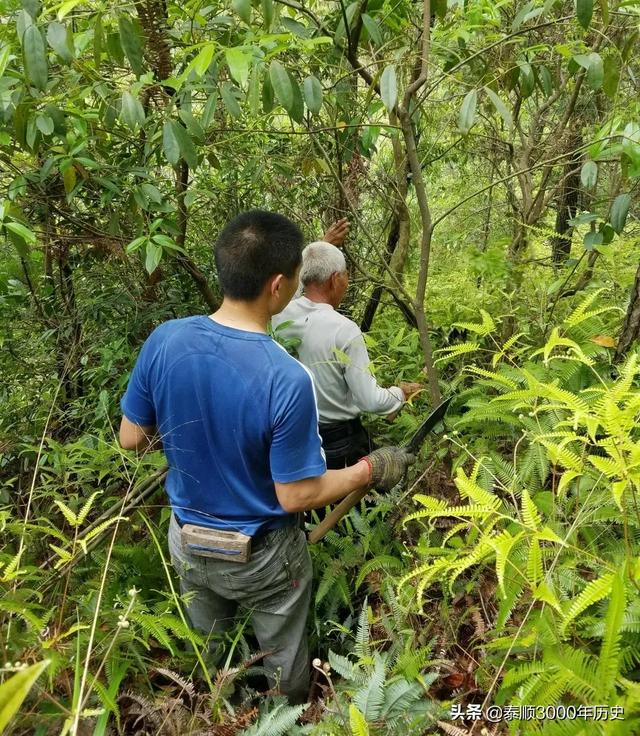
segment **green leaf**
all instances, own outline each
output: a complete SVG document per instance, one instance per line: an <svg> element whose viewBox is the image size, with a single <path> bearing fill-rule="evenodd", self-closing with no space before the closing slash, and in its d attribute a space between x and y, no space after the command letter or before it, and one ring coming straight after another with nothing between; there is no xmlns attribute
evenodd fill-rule
<svg viewBox="0 0 640 736"><path fill-rule="evenodd" d="M239 47L226 49L225 54L229 69L232 76L240 86L244 86L248 80L251 57L246 51Z"/></svg>
<svg viewBox="0 0 640 736"><path fill-rule="evenodd" d="M617 93L620 76L620 67L618 58L613 54L606 57L603 63L603 80L602 87L604 92L610 99L614 99Z"/></svg>
<svg viewBox="0 0 640 736"><path fill-rule="evenodd" d="M212 42L204 46L189 64L189 68L193 70L201 77L206 73L210 66L214 56L216 45Z"/></svg>
<svg viewBox="0 0 640 736"><path fill-rule="evenodd" d="M170 121L173 130L173 134L178 143L181 157L185 160L190 169L195 170L198 164L198 158L196 150L190 136L184 126L175 121Z"/></svg>
<svg viewBox="0 0 640 736"><path fill-rule="evenodd" d="M287 72L290 79L293 96L293 103L289 113L292 119L298 123L302 123L304 116L304 103L301 90L296 80L290 72Z"/></svg>
<svg viewBox="0 0 640 736"><path fill-rule="evenodd" d="M615 235L615 231L609 223L600 223L599 228L603 235L603 244L609 244L613 239Z"/></svg>
<svg viewBox="0 0 640 736"><path fill-rule="evenodd" d="M260 80L260 74L258 66L254 66L251 72L247 96L250 113L255 116L259 114L260 108L260 97L261 93Z"/></svg>
<svg viewBox="0 0 640 736"><path fill-rule="evenodd" d="M591 231L586 233L584 237L584 246L586 250L591 251L597 246L602 244L604 237L602 232L596 231Z"/></svg>
<svg viewBox="0 0 640 736"><path fill-rule="evenodd" d="M274 96L273 87L270 80L269 76L265 76L263 83L262 90L262 104L264 113L266 114L270 113L273 109L274 105Z"/></svg>
<svg viewBox="0 0 640 736"><path fill-rule="evenodd" d="M381 74L379 86L380 86L380 94L384 105L388 112L392 112L396 105L398 92L397 83L396 70L394 65L387 65Z"/></svg>
<svg viewBox="0 0 640 736"><path fill-rule="evenodd" d="M48 77L48 69L45 44L40 30L34 23L26 28L23 38L24 67L28 80L38 89L43 90L46 88Z"/></svg>
<svg viewBox="0 0 640 736"><path fill-rule="evenodd" d="M273 0L261 0L261 1L265 30L270 31L274 16L274 9Z"/></svg>
<svg viewBox="0 0 640 736"><path fill-rule="evenodd" d="M620 234L624 228L626 221L631 201L631 197L630 193L623 193L616 197L612 205L609 220L614 231L618 234Z"/></svg>
<svg viewBox="0 0 640 736"><path fill-rule="evenodd" d="M539 84L546 97L550 97L553 92L554 88L553 78L548 68L544 65L538 68L538 74L537 76Z"/></svg>
<svg viewBox="0 0 640 736"><path fill-rule="evenodd" d="M42 134L46 136L51 135L54 131L54 123L52 119L47 115L38 115L36 118L36 125L38 129Z"/></svg>
<svg viewBox="0 0 640 736"><path fill-rule="evenodd" d="M131 253L141 248L148 240L147 236L140 236L136 238L127 245L126 250L127 253Z"/></svg>
<svg viewBox="0 0 640 736"><path fill-rule="evenodd" d="M513 128L513 119L511 113L504 102L502 100L490 87L486 87L484 88L496 110L502 118L506 126L509 128Z"/></svg>
<svg viewBox="0 0 640 736"><path fill-rule="evenodd" d="M364 27L365 27L374 46L378 46L382 45L382 37L377 23L372 17L365 13L362 16L362 20Z"/></svg>
<svg viewBox="0 0 640 736"><path fill-rule="evenodd" d="M458 127L465 136L469 132L474 123L477 103L477 90L473 89L465 95L458 119Z"/></svg>
<svg viewBox="0 0 640 736"><path fill-rule="evenodd" d="M204 129L208 128L211 123L212 122L216 107L218 98L217 92L213 91L209 96L203 110L201 118L201 124Z"/></svg>
<svg viewBox="0 0 640 736"><path fill-rule="evenodd" d="M166 121L163 126L163 149L168 162L175 167L180 159L180 144L175 134L173 121Z"/></svg>
<svg viewBox="0 0 640 736"><path fill-rule="evenodd" d="M5 44L0 51L0 78L3 74L11 58L11 47L9 44Z"/></svg>
<svg viewBox="0 0 640 736"><path fill-rule="evenodd" d="M138 78L144 73L143 59L143 49L142 36L139 24L135 21L121 14L118 19L118 25L121 45L134 73Z"/></svg>
<svg viewBox="0 0 640 736"><path fill-rule="evenodd" d="M240 118L242 115L242 110L234 93L234 86L228 80L221 86L221 94L223 102L228 111L233 118Z"/></svg>
<svg viewBox="0 0 640 736"><path fill-rule="evenodd" d="M321 111L323 95L322 87L319 81L315 76L311 75L306 78L303 84L304 96L307 107L312 113L317 114Z"/></svg>
<svg viewBox="0 0 640 736"><path fill-rule="evenodd" d="M143 127L145 120L144 110L141 103L138 98L133 95L128 91L123 92L121 104L121 111L120 116L123 122L131 129L135 131L139 127Z"/></svg>
<svg viewBox="0 0 640 736"><path fill-rule="evenodd" d="M529 97L533 93L535 86L535 76L531 66L528 62L524 62L518 62L519 72L518 81L522 97L525 98Z"/></svg>
<svg viewBox="0 0 640 736"><path fill-rule="evenodd" d="M50 660L44 660L16 673L0 686L0 732L3 732L19 708L38 678L49 665Z"/></svg>
<svg viewBox="0 0 640 736"><path fill-rule="evenodd" d="M26 243L32 245L36 244L36 237L35 233L24 225L16 221L8 221L3 223L5 228L19 236Z"/></svg>
<svg viewBox="0 0 640 736"><path fill-rule="evenodd" d="M585 30L589 28L593 13L593 0L576 0L576 13L579 23Z"/></svg>
<svg viewBox="0 0 640 736"><path fill-rule="evenodd" d="M59 20L61 20L78 5L84 1L82 0L68 0L62 4L58 10L57 16Z"/></svg>
<svg viewBox="0 0 640 736"><path fill-rule="evenodd" d="M446 17L448 6L447 0L433 0L432 6L434 10L437 17L442 20Z"/></svg>
<svg viewBox="0 0 640 736"><path fill-rule="evenodd" d="M594 52L588 55L589 59L589 64L586 77L587 82L592 89L597 90L603 85L604 73L603 61L599 54Z"/></svg>
<svg viewBox="0 0 640 736"><path fill-rule="evenodd" d="M49 44L62 60L66 62L72 61L74 57L73 36L72 31L62 24L55 21L49 24L47 32L47 40Z"/></svg>
<svg viewBox="0 0 640 736"><path fill-rule="evenodd" d="M581 181L584 187L588 189L594 188L597 182L598 172L598 167L595 161L586 161L582 167L580 175Z"/></svg>
<svg viewBox="0 0 640 736"><path fill-rule="evenodd" d="M277 60L273 60L270 65L269 74L272 86L277 99L288 112L292 109L294 101L294 93L290 78L285 68Z"/></svg>
<svg viewBox="0 0 640 736"><path fill-rule="evenodd" d="M251 0L232 0L231 5L233 9L242 20L249 26L251 19Z"/></svg>
<svg viewBox="0 0 640 736"><path fill-rule="evenodd" d="M145 268L149 274L156 270L162 258L163 251L161 247L149 239L146 244L146 251Z"/></svg>
<svg viewBox="0 0 640 736"><path fill-rule="evenodd" d="M149 200L158 204L162 203L162 195L158 188L152 184L148 182L143 182L140 187L141 189Z"/></svg>

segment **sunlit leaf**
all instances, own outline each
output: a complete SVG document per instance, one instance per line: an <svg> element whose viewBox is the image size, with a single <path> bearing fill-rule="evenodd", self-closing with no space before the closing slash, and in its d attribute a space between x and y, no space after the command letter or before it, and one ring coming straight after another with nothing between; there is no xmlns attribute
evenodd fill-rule
<svg viewBox="0 0 640 736"><path fill-rule="evenodd" d="M242 87L248 81L251 58L250 54L239 47L226 49L225 56L232 76Z"/></svg>
<svg viewBox="0 0 640 736"><path fill-rule="evenodd" d="M395 107L397 100L397 96L398 92L397 85L396 70L394 65L387 65L383 71L380 78L380 95L387 111L391 112Z"/></svg>
<svg viewBox="0 0 640 736"><path fill-rule="evenodd" d="M44 660L44 661L34 664L20 671L13 675L0 685L0 732L3 732L20 707L38 678L49 665L50 660Z"/></svg>
<svg viewBox="0 0 640 736"><path fill-rule="evenodd" d="M462 133L466 135L474 124L477 104L477 90L473 89L467 93L463 101L458 118L458 126Z"/></svg>
<svg viewBox="0 0 640 736"><path fill-rule="evenodd" d="M588 189L594 188L597 182L598 172L598 167L595 161L589 160L582 167L580 175L581 181L584 187Z"/></svg>

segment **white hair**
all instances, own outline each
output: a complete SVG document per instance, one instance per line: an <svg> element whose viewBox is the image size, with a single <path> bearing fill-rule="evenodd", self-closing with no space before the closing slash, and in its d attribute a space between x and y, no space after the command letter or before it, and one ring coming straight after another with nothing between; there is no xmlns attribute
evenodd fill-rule
<svg viewBox="0 0 640 736"><path fill-rule="evenodd" d="M327 281L333 273L342 273L346 271L346 261L343 253L335 246L325 241L316 241L306 246L302 253L302 265L300 275L300 283L304 286L313 283L321 284Z"/></svg>

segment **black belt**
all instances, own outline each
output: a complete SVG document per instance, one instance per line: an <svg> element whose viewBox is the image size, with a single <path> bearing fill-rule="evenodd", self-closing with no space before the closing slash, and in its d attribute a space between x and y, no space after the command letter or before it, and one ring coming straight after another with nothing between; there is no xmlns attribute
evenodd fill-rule
<svg viewBox="0 0 640 736"><path fill-rule="evenodd" d="M323 423L319 424L319 432L323 440L327 443L334 441L343 439L358 434L363 428L360 420L357 416L356 418L339 422L331 423Z"/></svg>

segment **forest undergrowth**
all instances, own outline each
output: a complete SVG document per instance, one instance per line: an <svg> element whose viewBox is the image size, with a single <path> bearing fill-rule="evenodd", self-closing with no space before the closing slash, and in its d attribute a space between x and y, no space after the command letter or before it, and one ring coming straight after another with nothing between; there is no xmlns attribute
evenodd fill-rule
<svg viewBox="0 0 640 736"><path fill-rule="evenodd" d="M640 732L640 235L637 209L640 175L639 0L359 0L350 4L311 0L136 0L132 2L5 0L0 19L0 731L21 736L368 736L638 736ZM299 222L309 243L340 217L352 223L343 246L351 283L341 308L362 328L380 385L417 380L424 385L393 421L365 418L377 444L404 444L442 397L452 397L447 417L431 435L406 480L388 495L371 494L311 550L315 574L309 626L314 678L308 704L295 707L267 688L249 618L240 619L213 661L206 641L189 627L165 541L169 522L162 453L128 454L116 443L121 398L140 347L153 328L165 320L216 311L221 300L211 247L229 218L255 207L280 212Z"/></svg>
<svg viewBox="0 0 640 736"><path fill-rule="evenodd" d="M31 687L15 733L46 734L77 727L77 733L256 734L450 733L503 733L636 733L639 727L640 597L637 496L640 477L638 355L615 366L605 338L620 313L597 288L579 296L543 342L521 332L502 342L499 323L483 310L480 321L456 322L457 342L436 351L443 368L444 389L454 400L445 424L429 442L408 482L387 497L370 497L312 550L316 579L311 621L314 674L310 706L294 707L264 691L259 652L246 619L233 632L215 669L206 662L206 643L188 627L165 544L169 514L162 488L162 455L155 452L137 459L120 451L113 436L118 409L112 403L79 434L47 428L38 442L12 442L4 490L2 569L5 673L13 673L21 689ZM552 702L576 709L594 705L624 709L624 719L590 724L588 718L504 721L500 724L451 718L453 712L472 714L475 708L547 706ZM415 377L421 371L414 337L386 316L368 339L380 381L399 372ZM430 403L422 391L394 424L377 424L380 440L402 442L412 432ZM21 489L19 507L9 505L11 487ZM80 410L70 404L68 418Z"/></svg>

